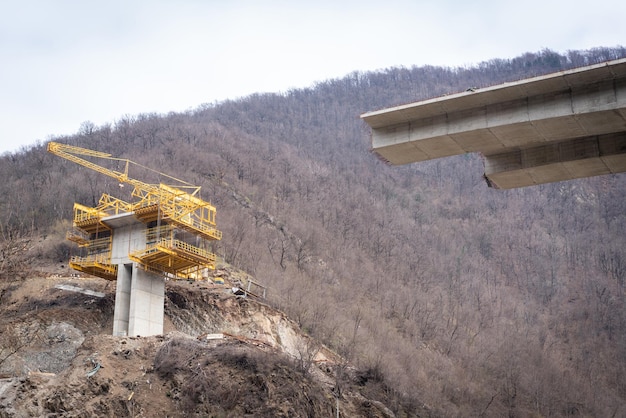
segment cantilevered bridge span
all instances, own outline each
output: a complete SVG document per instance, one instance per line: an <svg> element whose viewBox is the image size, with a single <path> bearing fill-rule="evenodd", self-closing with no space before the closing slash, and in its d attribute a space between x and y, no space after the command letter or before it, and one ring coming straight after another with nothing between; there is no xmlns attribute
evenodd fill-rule
<svg viewBox="0 0 626 418"><path fill-rule="evenodd" d="M390 164L399 165L473 152L481 153L484 157L485 177L489 186L505 189L622 172L626 172L626 59L622 59L479 89L470 89L464 92L363 114L361 118L371 127L373 151Z"/></svg>

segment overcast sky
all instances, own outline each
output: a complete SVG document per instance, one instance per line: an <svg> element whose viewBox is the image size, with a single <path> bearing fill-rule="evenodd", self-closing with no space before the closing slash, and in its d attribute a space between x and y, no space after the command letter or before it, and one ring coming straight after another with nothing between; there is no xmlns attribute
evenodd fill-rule
<svg viewBox="0 0 626 418"><path fill-rule="evenodd" d="M280 92L312 86L315 82L344 76L353 71L367 71L399 66L439 65L452 67L469 66L494 58L509 58L547 48L560 52L604 46L626 45L626 1L622 0L534 0L516 1L494 0L376 0L308 0L145 0L0 0L0 153L17 151L22 147L60 135L77 133L82 122L89 121L98 126L115 122L125 115L156 112L185 111L203 104L244 97L253 93Z"/></svg>

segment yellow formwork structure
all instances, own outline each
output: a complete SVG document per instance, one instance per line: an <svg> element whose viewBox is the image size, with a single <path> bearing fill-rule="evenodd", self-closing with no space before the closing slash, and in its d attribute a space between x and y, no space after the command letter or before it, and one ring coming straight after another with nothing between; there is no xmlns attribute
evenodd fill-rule
<svg viewBox="0 0 626 418"><path fill-rule="evenodd" d="M51 153L113 178L119 182L133 185L132 196L136 201L127 202L106 194L102 195L97 206L93 208L78 203L74 203L74 230L69 232L67 238L77 243L87 251L87 257L73 257L70 263L71 268L111 280L115 280L118 267L111 264L111 229L106 223L106 217L129 213L142 222L148 225L157 224L161 227L146 229L146 248L134 251L127 256L146 270L163 274L172 278L198 278L204 269L214 269L216 256L202 248L176 238L177 231L183 231L197 243L207 240L218 240L222 238L222 232L216 229L216 209L209 203L196 196L201 188L162 173L157 174L180 183L177 187L164 184L150 184L128 177L129 164L140 165L126 159L114 158L109 154L50 141L47 150ZM83 157L111 160L124 163L124 171L116 171L102 166Z"/></svg>
<svg viewBox="0 0 626 418"><path fill-rule="evenodd" d="M110 255L103 254L98 256L90 256L84 257L76 256L72 256L68 265L75 270L113 281L117 279L117 265L110 264Z"/></svg>
<svg viewBox="0 0 626 418"><path fill-rule="evenodd" d="M162 219L174 224L179 227L210 240L221 240L222 232L215 228L216 209L210 204L181 190L162 184L155 188L151 189L139 189L135 187L132 195L140 200L132 207L136 217L146 222Z"/></svg>

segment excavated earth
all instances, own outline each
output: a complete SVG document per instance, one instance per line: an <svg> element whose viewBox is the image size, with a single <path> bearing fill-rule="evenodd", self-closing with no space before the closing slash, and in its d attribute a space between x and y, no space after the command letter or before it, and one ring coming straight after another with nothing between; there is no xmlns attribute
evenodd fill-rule
<svg viewBox="0 0 626 418"><path fill-rule="evenodd" d="M0 417L119 417L123 416L144 417L335 417L338 409L341 417L392 417L393 412L373 396L358 371L346 365L339 356L302 333L296 324L283 313L252 297L239 297L232 293L233 277L228 267L221 271L226 283L218 286L211 280L192 282L166 282L164 335L146 337L136 336L116 337L111 335L114 305L115 283L92 277L77 277L60 268L31 274L28 279L3 284L0 295Z"/></svg>

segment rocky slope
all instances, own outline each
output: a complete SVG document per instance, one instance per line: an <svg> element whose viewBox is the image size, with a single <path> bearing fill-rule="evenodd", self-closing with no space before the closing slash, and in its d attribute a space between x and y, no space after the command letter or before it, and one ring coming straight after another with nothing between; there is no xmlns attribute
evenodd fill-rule
<svg viewBox="0 0 626 418"><path fill-rule="evenodd" d="M96 278L78 278L59 269L47 269L29 275L29 279L4 285L0 307L0 417L46 416L51 417L118 416L174 417L179 416L280 416L299 417L334 416L338 407L341 416L394 417L391 409L385 406L384 390L374 378L351 367L337 355L301 332L297 325L281 312L252 297L242 297L232 293L232 285L241 281L228 266L218 273L226 279L223 285L211 281L193 282L167 282L165 335L149 337L111 337L115 284Z"/></svg>

